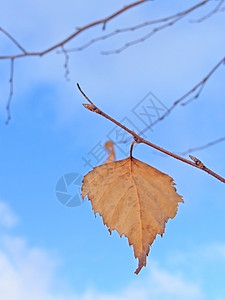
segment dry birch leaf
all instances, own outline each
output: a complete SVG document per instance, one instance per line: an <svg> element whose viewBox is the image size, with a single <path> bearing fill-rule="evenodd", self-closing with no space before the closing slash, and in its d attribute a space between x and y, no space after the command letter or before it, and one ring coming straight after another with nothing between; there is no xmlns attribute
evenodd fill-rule
<svg viewBox="0 0 225 300"><path fill-rule="evenodd" d="M108 157L105 162L106 163L112 162L115 161L115 151L113 142L109 140L109 141L106 142L104 146L106 150L107 150L109 155L108 156Z"/></svg>
<svg viewBox="0 0 225 300"><path fill-rule="evenodd" d="M133 246L135 258L138 258L138 267L134 273L138 274L144 265L146 267L146 258L150 250L150 246L155 239L157 234L163 235L165 228L165 224L169 218L174 218L177 212L178 203L183 201L180 195L177 194L172 178L147 164L136 159L128 157L122 160L98 166L84 176L82 188L82 195L83 199L87 195L91 202L94 213L98 212L103 219L104 224L109 228L109 231L116 230L120 236L124 235L128 238L129 244Z"/></svg>

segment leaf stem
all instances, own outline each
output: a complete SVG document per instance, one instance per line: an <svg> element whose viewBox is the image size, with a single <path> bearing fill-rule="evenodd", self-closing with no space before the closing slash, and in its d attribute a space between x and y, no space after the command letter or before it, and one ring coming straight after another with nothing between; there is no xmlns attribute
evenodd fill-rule
<svg viewBox="0 0 225 300"><path fill-rule="evenodd" d="M132 157L133 147L135 143L137 143L135 140L131 143L130 150L130 158L132 161L133 155Z"/></svg>

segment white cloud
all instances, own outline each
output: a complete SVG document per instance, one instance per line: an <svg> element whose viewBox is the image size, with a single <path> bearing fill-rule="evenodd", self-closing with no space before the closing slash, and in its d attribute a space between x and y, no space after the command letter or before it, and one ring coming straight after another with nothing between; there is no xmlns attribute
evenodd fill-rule
<svg viewBox="0 0 225 300"><path fill-rule="evenodd" d="M1 299L8 300L64 300L137 300L135 299L145 300L154 297L154 300L169 299L175 300L196 299L201 299L201 291L197 284L193 282L189 282L180 275L170 273L169 271L160 269L156 264L151 264L150 272L144 280L139 281L135 279L131 283L118 293L103 293L100 291L89 289L81 295L76 294L76 292L66 293L57 289L57 293L55 289L59 280L56 275L58 265L58 260L50 253L44 249L36 247L31 247L26 239L18 236L13 236L5 231L0 238L0 291ZM15 225L17 218L7 204L0 202L0 218L3 228L9 227Z"/></svg>
<svg viewBox="0 0 225 300"><path fill-rule="evenodd" d="M183 275L169 272L166 270L161 269L156 266L154 266L150 276L151 293L148 294L155 297L153 298L158 300L165 299L170 300L175 299L203 299L203 294L200 288L196 282L193 282L184 278Z"/></svg>
<svg viewBox="0 0 225 300"><path fill-rule="evenodd" d="M225 244L223 243L215 242L209 245L204 245L199 248L198 254L204 257L205 259L206 260L210 262L211 261L215 262L216 261L220 260L222 263L222 260L225 264Z"/></svg>
<svg viewBox="0 0 225 300"><path fill-rule="evenodd" d="M135 299L145 300L149 299L160 300L164 299L171 300L201 299L202 295L201 291L196 283L186 281L182 276L163 270L154 265L151 269L149 276L138 284L135 281L118 293L104 293L94 290L87 290L82 296L75 293L65 294L63 291L54 293L53 288L56 282L55 273L56 262L47 251L41 249L29 247L24 239L16 237L16 238L8 236L1 240L1 248L3 248L0 252L0 291L1 299L8 300L54 300L52 299L62 300L137 300Z"/></svg>
<svg viewBox="0 0 225 300"><path fill-rule="evenodd" d="M159 268L157 264L152 263L149 275L139 283L135 282L135 280L123 290L118 293L112 294L105 294L92 290L87 291L84 295L79 298L82 300L137 300L135 299L146 300L150 299L159 300L178 300L194 299L198 300L203 299L203 294L200 288L197 283L189 281L184 278L179 274L174 273L170 273L169 271Z"/></svg>
<svg viewBox="0 0 225 300"><path fill-rule="evenodd" d="M59 278L60 272L59 259L54 255L45 249L38 247L30 246L28 240L19 236L14 236L8 232L8 227L16 224L14 220L18 219L7 204L0 202L1 211L0 218L1 222L6 225L1 229L0 244L0 291L1 299L8 300L79 300L147 300L151 299L158 300L185 300L189 299L196 300L207 299L207 282L210 280L209 275L204 266L223 262L225 255L225 244L221 243L213 243L206 245L199 245L179 254L173 255L174 260L167 259L167 268L163 267L157 262L151 261L151 264L147 270L146 276L140 277L134 276L134 279L120 291L107 293L93 288L87 289L84 293L80 294L65 282L65 278ZM193 273L193 267L198 269L198 274ZM218 282L217 292L219 297L220 285ZM2 220L12 220L3 222ZM66 285L66 292L64 289Z"/></svg>
<svg viewBox="0 0 225 300"><path fill-rule="evenodd" d="M219 243L215 243L214 245L213 243L212 249L216 254L217 258L219 256L221 258L225 259L225 244Z"/></svg>
<svg viewBox="0 0 225 300"><path fill-rule="evenodd" d="M1 228L0 245L0 298L4 300L22 300L35 299L51 300L50 290L53 282L55 268L57 264L57 260L47 251L37 247L30 247L24 238L10 234L8 229L14 227L17 223L19 218L16 215L6 203L1 201L0 204L0 224Z"/></svg>
<svg viewBox="0 0 225 300"><path fill-rule="evenodd" d="M1 238L0 243L1 247L0 254L0 291L1 299L8 300L48 299L48 290L51 286L53 278L54 270L56 263L46 251L38 248L29 247L24 239L19 237L13 237L6 235Z"/></svg>
<svg viewBox="0 0 225 300"><path fill-rule="evenodd" d="M10 228L16 225L18 221L18 217L13 213L9 206L5 203L0 201L0 228L1 226L3 227Z"/></svg>

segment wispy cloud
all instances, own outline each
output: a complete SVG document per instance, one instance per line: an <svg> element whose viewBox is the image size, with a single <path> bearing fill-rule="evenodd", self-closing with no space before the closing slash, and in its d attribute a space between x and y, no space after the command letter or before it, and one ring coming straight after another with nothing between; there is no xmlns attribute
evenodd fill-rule
<svg viewBox="0 0 225 300"><path fill-rule="evenodd" d="M149 283L151 288L149 292L149 297L154 295L154 299L160 300L163 299L191 299L203 299L203 294L201 288L198 283L184 277L184 274L175 272L168 271L168 270L157 267L157 265L154 265L152 270L150 274Z"/></svg>
<svg viewBox="0 0 225 300"><path fill-rule="evenodd" d="M168 272L170 271L160 268L159 268L157 264L152 264L151 270L148 276L142 281L138 283L134 281L118 293L114 293L108 294L99 292L95 290L90 290L83 294L79 299L84 300L137 300L135 299L146 300L150 299L159 300L184 300L188 299L197 300L203 299L203 294L200 288L197 283L189 281L179 274Z"/></svg>
<svg viewBox="0 0 225 300"><path fill-rule="evenodd" d="M11 209L5 202L0 201L0 227L10 228L14 227L17 223L18 222L18 218Z"/></svg>
<svg viewBox="0 0 225 300"><path fill-rule="evenodd" d="M66 278L60 277L60 267L59 258L54 255L46 249L39 247L29 245L29 239L11 234L8 228L16 225L17 216L6 203L0 201L0 218L2 226L0 241L0 291L1 299L8 300L28 300L32 299L37 300L105 300L146 300L150 299L159 300L185 300L189 299L196 300L207 299L207 283L210 279L209 273L206 274L205 265L215 267L224 261L225 253L225 245L222 243L217 243L213 242L207 245L196 245L188 250L174 256L173 262L169 257L163 264L157 261L152 261L150 266L145 274L142 278L136 277L119 291L105 292L94 287L88 288L81 294L66 282ZM218 300L223 290L223 287L219 285L215 287ZM198 269L197 275L193 273L193 267Z"/></svg>
<svg viewBox="0 0 225 300"><path fill-rule="evenodd" d="M75 300L79 299L84 300L146 300L153 296L155 300L168 299L178 300L193 299L201 299L201 291L196 283L188 281L179 274L172 273L167 270L159 268L157 264L152 264L148 276L137 283L136 279L117 293L105 293L92 289L88 289L81 295L74 291L69 293L59 289L56 284L60 281L64 287L63 279L57 277L59 266L58 259L48 251L39 247L30 246L28 240L19 236L13 236L9 231L4 229L15 226L18 218L6 203L0 201L0 219L3 226L2 234L0 238L0 291L1 299L8 300L54 300Z"/></svg>

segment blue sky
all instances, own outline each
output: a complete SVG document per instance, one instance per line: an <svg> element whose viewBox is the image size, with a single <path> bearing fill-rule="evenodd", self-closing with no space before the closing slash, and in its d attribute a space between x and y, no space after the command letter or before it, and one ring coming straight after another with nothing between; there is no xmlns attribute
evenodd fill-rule
<svg viewBox="0 0 225 300"><path fill-rule="evenodd" d="M149 92L154 94L157 105L168 107L203 78L224 55L224 13L219 13L201 23L189 22L200 18L212 9L217 1L209 1L208 5L171 27L160 32L148 40L127 49L119 54L102 55L101 51L116 49L128 42L149 32L147 27L141 31L119 35L109 40L101 41L82 51L71 53L69 61L69 82L64 78L64 56L55 52L43 57L26 58L15 61L14 92L11 109L12 119L9 125L5 125L6 114L5 107L9 90L9 61L0 61L0 87L1 91L0 112L0 170L1 174L0 205L0 295L3 300L24 300L28 299L59 300L94 300L148 299L161 300L209 299L222 300L225 295L225 239L224 234L225 194L224 185L209 175L173 159L162 155L144 145L137 145L134 150L134 156L173 177L179 194L183 196L184 204L180 204L177 216L168 222L164 238L157 237L148 256L148 263L138 276L133 274L137 264L125 237L121 238L115 232L110 236L100 217L95 217L88 200L79 206L71 208L59 202L55 194L55 188L59 179L66 174L73 173L84 175L92 169L83 160L90 159L93 166L104 162L105 154L98 160L94 160L93 149L106 143L115 126L101 117L86 110L82 105L85 101L76 88L77 81L91 99L102 109L112 116L142 130L147 125L134 114L134 109ZM75 28L106 16L129 2L125 1L86 1L47 1L33 1L29 6L25 0L17 1L12 0L2 2L0 12L1 27L8 31L29 51L42 50L71 34ZM224 114L225 110L224 67L220 67L207 83L200 97L186 106L178 106L170 116L145 133L145 137L153 142L174 152L181 152L197 147L224 136ZM193 6L197 1L167 4L160 1L150 1L107 24L105 33L124 27L172 14L176 11ZM224 176L224 141L206 149L192 153L210 168ZM102 35L102 28L96 27L80 36L64 48L70 48L80 46L94 37ZM1 34L0 55L19 51ZM125 158L129 150L129 144L117 144L116 149L117 159Z"/></svg>

